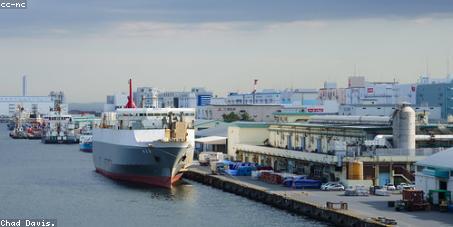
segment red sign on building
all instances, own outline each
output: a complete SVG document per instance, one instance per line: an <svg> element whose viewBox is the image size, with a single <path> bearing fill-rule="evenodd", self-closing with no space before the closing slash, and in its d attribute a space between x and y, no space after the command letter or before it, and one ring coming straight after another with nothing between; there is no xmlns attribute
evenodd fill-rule
<svg viewBox="0 0 453 227"><path fill-rule="evenodd" d="M314 113L317 112L315 113L324 112L323 108L308 108L307 111L311 113Z"/></svg>

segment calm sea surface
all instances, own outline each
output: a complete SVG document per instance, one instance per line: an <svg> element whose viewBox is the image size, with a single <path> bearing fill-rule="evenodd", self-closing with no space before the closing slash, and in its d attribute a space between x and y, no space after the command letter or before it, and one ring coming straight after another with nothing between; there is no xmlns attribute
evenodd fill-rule
<svg viewBox="0 0 453 227"><path fill-rule="evenodd" d="M80 152L77 145L46 145L38 141L10 139L5 125L0 123L0 218L56 218L59 226L203 226L327 226L323 223L298 216L231 194L193 182L184 180L178 185L172 189L151 188L115 182L94 172L91 154Z"/></svg>

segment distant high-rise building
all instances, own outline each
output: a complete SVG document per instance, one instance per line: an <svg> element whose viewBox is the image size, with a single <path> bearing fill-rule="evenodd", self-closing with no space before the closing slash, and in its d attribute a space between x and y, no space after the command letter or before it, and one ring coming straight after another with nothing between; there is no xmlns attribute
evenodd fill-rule
<svg viewBox="0 0 453 227"><path fill-rule="evenodd" d="M158 96L159 100L159 106L163 108L169 107L176 108L195 108L201 106L205 106L210 104L212 96L212 92L208 91L203 88L192 88L191 91L170 91L160 92Z"/></svg>
<svg viewBox="0 0 453 227"><path fill-rule="evenodd" d="M108 95L106 98L106 102L104 105L104 112L110 112L114 111L119 108L123 108L126 104L128 100L128 95L125 93L116 93L112 95Z"/></svg>
<svg viewBox="0 0 453 227"><path fill-rule="evenodd" d="M449 80L451 81L447 83L439 83L419 84L417 87L416 97L416 101L417 105L424 106L437 106L441 107L441 112L442 118L446 120L448 116L453 115L453 81Z"/></svg>
<svg viewBox="0 0 453 227"><path fill-rule="evenodd" d="M134 101L138 107L155 108L159 107L158 102L158 96L159 92L156 88L150 87L138 87L136 91L133 96L134 100Z"/></svg>

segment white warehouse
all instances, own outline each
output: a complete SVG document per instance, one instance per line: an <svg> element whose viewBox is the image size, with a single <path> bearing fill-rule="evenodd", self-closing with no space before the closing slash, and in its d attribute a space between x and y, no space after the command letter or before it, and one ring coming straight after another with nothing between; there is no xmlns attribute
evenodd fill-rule
<svg viewBox="0 0 453 227"><path fill-rule="evenodd" d="M417 169L416 173L415 178L416 187L424 191L425 195L429 195L431 191L443 191L451 194L453 190L453 150L451 148L445 151L439 152L425 159L416 163ZM436 199L433 195L433 204L439 204L440 200L447 199L440 192Z"/></svg>
<svg viewBox="0 0 453 227"><path fill-rule="evenodd" d="M24 106L25 111L30 112L34 111L38 112L42 114L47 114L50 110L50 109L54 107L54 102L50 96L0 96L0 115L9 116L14 114L18 105Z"/></svg>
<svg viewBox="0 0 453 227"><path fill-rule="evenodd" d="M371 105L363 104L359 104L355 105L340 105L338 113L339 115L354 116L391 116L395 110L396 105L392 104L375 104ZM418 113L428 113L428 117L430 121L436 122L441 120L441 107L434 107L416 106L412 108Z"/></svg>

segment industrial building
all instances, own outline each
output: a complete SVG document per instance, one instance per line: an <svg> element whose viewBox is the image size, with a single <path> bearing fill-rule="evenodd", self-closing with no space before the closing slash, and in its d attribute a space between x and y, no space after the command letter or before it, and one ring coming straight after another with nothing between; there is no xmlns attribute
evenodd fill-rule
<svg viewBox="0 0 453 227"><path fill-rule="evenodd" d="M329 101L335 101L339 104L345 104L346 102L346 89L344 88L337 88L337 87L336 83L329 82L325 82L323 88L319 89L319 96L318 98L322 104L323 103Z"/></svg>
<svg viewBox="0 0 453 227"><path fill-rule="evenodd" d="M320 104L318 98L319 93L317 89L287 89L281 92L281 104L285 107L309 107L316 106Z"/></svg>
<svg viewBox="0 0 453 227"><path fill-rule="evenodd" d="M450 79L450 83L441 83L419 84L417 88L416 100L417 106L439 106L441 110L441 115L444 120L447 120L448 116L453 115L453 98L452 100L453 94L453 83Z"/></svg>
<svg viewBox="0 0 453 227"><path fill-rule="evenodd" d="M439 204L440 201L447 199L447 194L451 195L453 191L453 149L448 149L447 151L441 152L433 155L423 160L416 163L416 170L415 178L416 188L420 189L424 191L425 195L431 196L433 201L430 201L434 204ZM436 196L432 195L435 194Z"/></svg>
<svg viewBox="0 0 453 227"><path fill-rule="evenodd" d="M68 108L67 104L65 104L65 96L63 92L50 92L48 96L29 96L27 91L28 87L27 80L27 76L22 76L22 96L0 96L0 116L10 116L14 114L16 110L19 105L24 108L25 112L34 112L42 114L47 114L50 110L54 108L56 102L61 105L62 111L67 112Z"/></svg>
<svg viewBox="0 0 453 227"><path fill-rule="evenodd" d="M50 96L0 96L0 115L8 116L12 116L16 111L17 106L20 105L24 108L26 112L37 112L43 114L47 114L50 110L50 109L54 107L54 103Z"/></svg>
<svg viewBox="0 0 453 227"><path fill-rule="evenodd" d="M240 93L232 92L227 95L226 100L226 104L231 105L243 105L245 104L250 105L257 104L261 105L265 104L270 105L280 105L281 103L281 92L273 89L263 89L265 90L248 93Z"/></svg>
<svg viewBox="0 0 453 227"><path fill-rule="evenodd" d="M227 95L226 100L226 104L231 105L251 105L255 104L260 105L281 105L287 107L295 107L310 106L314 106L319 104L318 99L318 89L287 89L280 91L273 89L265 89L261 91L254 91L250 93L240 93L232 92Z"/></svg>
<svg viewBox="0 0 453 227"><path fill-rule="evenodd" d="M184 91L173 92L171 91L160 92L158 95L159 103L159 107L164 108L194 108L202 106L206 106L211 103L211 99L213 95L212 92L208 91L203 88L192 88L191 91L186 92Z"/></svg>
<svg viewBox="0 0 453 227"><path fill-rule="evenodd" d="M278 105L260 105L256 104L254 105L214 105L202 106L197 108L197 119L214 120L223 120L223 115L226 115L232 112L239 115L246 113L250 116L253 121L271 122L275 120L273 114L273 113L278 111L282 109L282 106Z"/></svg>
<svg viewBox="0 0 453 227"><path fill-rule="evenodd" d="M314 113L306 112L292 112L280 111L282 112L277 112L273 113L274 117L274 121L280 123L296 123L294 122L300 123L307 122L310 118L310 117L314 115Z"/></svg>
<svg viewBox="0 0 453 227"><path fill-rule="evenodd" d="M396 105L390 104L372 104L374 105L368 104L359 104L355 105L340 105L339 108L338 115L355 116L391 116L395 110ZM418 113L426 114L430 122L438 122L442 120L441 113L441 108L436 106L437 107L420 106L416 106L412 108Z"/></svg>
<svg viewBox="0 0 453 227"><path fill-rule="evenodd" d="M103 111L106 112L110 112L114 111L119 108L123 108L126 104L128 100L128 95L125 93L116 93L112 95L108 95L106 98L106 102L104 105Z"/></svg>
<svg viewBox="0 0 453 227"><path fill-rule="evenodd" d="M345 104L351 105L372 104L394 104L405 102L412 104L416 104L416 96L417 84L400 84L396 82L369 82L365 80L365 77L359 76L354 76L348 78L348 86L345 90L346 96Z"/></svg>
<svg viewBox="0 0 453 227"><path fill-rule="evenodd" d="M228 155L234 159L257 162L267 165L271 165L275 170L308 175L313 178L328 181L341 181L347 185L359 184L366 185L382 185L388 183L410 182L414 181L414 163L423 159L428 155L433 154L453 145L450 126L440 127L433 125L416 123L416 115L414 110L406 105L400 105L392 117L366 116L340 116L318 115L312 116L306 123L270 123L266 128L261 125L255 128L250 124L231 126L228 133Z"/></svg>
<svg viewBox="0 0 453 227"><path fill-rule="evenodd" d="M212 92L208 91L203 88L192 88L191 91L179 91L175 92L171 91L159 91L158 89L151 87L138 87L136 91L133 94L133 98L136 105L140 107L157 108L195 108L199 106L205 106L211 104ZM104 112L113 111L116 109L121 108L127 103L128 94L120 92L122 93L116 93L112 95L107 96L106 104L104 106Z"/></svg>

